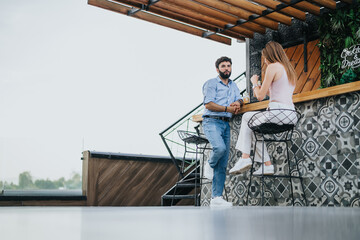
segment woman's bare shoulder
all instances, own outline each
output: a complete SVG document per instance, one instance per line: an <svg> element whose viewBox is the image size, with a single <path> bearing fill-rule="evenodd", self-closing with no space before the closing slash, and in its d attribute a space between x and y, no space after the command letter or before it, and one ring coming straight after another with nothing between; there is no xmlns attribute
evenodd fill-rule
<svg viewBox="0 0 360 240"><path fill-rule="evenodd" d="M268 71L272 73L273 75L274 73L274 79L272 80L276 81L283 75L284 69L283 65L281 63L277 62L273 63L272 63L268 65L267 70Z"/></svg>
<svg viewBox="0 0 360 240"><path fill-rule="evenodd" d="M268 64L267 68L269 68L276 71L276 70L280 70L283 69L283 65L281 63L277 62L273 63Z"/></svg>

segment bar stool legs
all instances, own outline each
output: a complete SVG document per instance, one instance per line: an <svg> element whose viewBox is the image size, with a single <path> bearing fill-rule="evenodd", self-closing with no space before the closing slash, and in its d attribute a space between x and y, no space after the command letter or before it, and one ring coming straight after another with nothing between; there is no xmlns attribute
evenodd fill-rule
<svg viewBox="0 0 360 240"><path fill-rule="evenodd" d="M293 191L292 176L290 164L291 166L291 164L289 156L288 146L288 142L286 142L286 146L287 158L287 162L289 173L290 189L292 199L292 203L294 207L294 196Z"/></svg>
<svg viewBox="0 0 360 240"><path fill-rule="evenodd" d="M254 133L255 141L253 161L255 160L257 142L262 140L262 146L261 157L262 161L261 188L261 205L264 205L264 192L265 178L288 178L290 182L290 195L292 199L292 203L293 207L295 204L293 188L293 179L297 178L300 180L304 199L307 206L307 201L301 175L296 157L294 156L296 165L296 169L298 172L298 176L293 176L292 173L290 157L289 151L289 147L292 146L292 137L293 131L298 122L301 117L301 114L293 109L268 109L268 110L255 113L248 121L248 126ZM264 164L265 142L285 142L286 154L286 158L285 163L288 163L289 175L264 175ZM248 199L252 182L254 166L254 162L251 170L247 198L247 206L249 203Z"/></svg>
<svg viewBox="0 0 360 240"><path fill-rule="evenodd" d="M293 189L293 179L297 177L300 181L301 187L303 192L302 196L303 196L305 202L305 206L307 206L308 205L307 200L305 193L303 181L299 168L298 159L294 156L296 167L297 172L298 170L298 176L292 176L292 171L289 150L289 146L292 146L288 144L292 142L291 140L273 140L270 142L285 142L286 146L286 162L288 166L289 174L287 175L264 175L264 154L262 154L262 166L261 185L261 203L262 207L264 204L265 190L264 192L265 178L268 177L276 179L274 178L288 178L290 183L290 194L292 201L292 205L295 206L294 194ZM249 197L252 184L253 174L254 168L255 150L252 159L253 161L250 173L250 178L247 192L246 205L249 205ZM267 141L262 140L262 153L264 152L265 148L265 142ZM254 151L256 148L256 144L258 144L259 139L256 139L254 147Z"/></svg>

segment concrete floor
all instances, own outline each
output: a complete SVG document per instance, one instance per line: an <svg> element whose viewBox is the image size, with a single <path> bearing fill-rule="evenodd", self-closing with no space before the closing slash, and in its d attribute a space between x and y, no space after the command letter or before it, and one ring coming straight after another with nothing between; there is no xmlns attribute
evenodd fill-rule
<svg viewBox="0 0 360 240"><path fill-rule="evenodd" d="M111 239L122 240L140 239L144 240L157 239L192 239L197 240L204 239L209 240L238 239L273 239L280 240L299 239L304 240L313 239L360 240L360 208L335 208L325 207L321 208L311 207L304 208L296 207L235 207L224 209L211 209L207 207L73 207L0 207L0 239L48 240L67 239L100 240Z"/></svg>

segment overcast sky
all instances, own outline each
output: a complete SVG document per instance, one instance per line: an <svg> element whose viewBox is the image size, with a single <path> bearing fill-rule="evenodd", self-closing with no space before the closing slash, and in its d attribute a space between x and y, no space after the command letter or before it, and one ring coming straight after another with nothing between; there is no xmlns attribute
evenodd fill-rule
<svg viewBox="0 0 360 240"><path fill-rule="evenodd" d="M245 71L245 43L232 42L232 46L226 45L160 26L89 5L86 0L0 0L0 162L0 180L17 182L18 174L24 171L30 171L35 178L45 178L56 179L63 176L67 179L73 171L81 173L81 162L82 150L92 150L139 154L169 156L159 136L159 133L192 109L202 101L201 87L206 80L217 75L214 64L218 57L226 55L233 59L233 78Z"/></svg>

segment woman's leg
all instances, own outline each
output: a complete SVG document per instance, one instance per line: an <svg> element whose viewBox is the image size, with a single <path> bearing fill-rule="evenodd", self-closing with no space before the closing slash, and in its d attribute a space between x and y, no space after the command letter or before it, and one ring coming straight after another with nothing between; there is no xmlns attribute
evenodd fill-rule
<svg viewBox="0 0 360 240"><path fill-rule="evenodd" d="M249 158L251 149L252 135L253 131L249 128L248 123L251 117L258 112L254 111L252 112L247 112L243 114L242 119L240 130L237 142L235 148L241 151L243 155L242 158Z"/></svg>
<svg viewBox="0 0 360 240"><path fill-rule="evenodd" d="M272 110L271 113L269 111L267 114L265 110L264 115L264 119L260 119L261 122L267 121L272 123L281 124L287 124L292 123L292 121L297 120L296 114L292 112L290 116L288 112L284 112L280 110L280 109L283 109L294 110L294 106L289 106L284 104L275 102L271 102L269 105L269 109L279 109L279 110ZM262 141L259 141L256 147L254 160L261 163L262 161L261 155L262 151ZM266 144L264 144L264 162L266 166L270 166L271 164L270 158L267 149Z"/></svg>
<svg viewBox="0 0 360 240"><path fill-rule="evenodd" d="M263 154L262 147L263 141L257 141L255 152L254 161L261 163L262 163L262 152ZM271 165L270 157L268 153L266 144L264 142L264 162L267 166ZM255 137L253 137L253 144L255 144Z"/></svg>
<svg viewBox="0 0 360 240"><path fill-rule="evenodd" d="M251 145L251 144L255 144L255 138L253 135L253 131L249 128L248 123L251 118L254 115L261 112L255 111L251 111L253 112L247 112L243 114L242 119L240 131L236 146L235 148L241 151L242 153L242 157L243 159L248 158L250 157ZM253 159L257 162L262 162L261 155L262 157L262 142L258 141L256 145L255 158ZM271 165L270 158L267 152L267 149L265 144L264 158L264 162L267 164Z"/></svg>
<svg viewBox="0 0 360 240"><path fill-rule="evenodd" d="M242 152L242 156L229 171L230 174L239 174L244 172L250 169L252 165L252 160L251 162L250 156L252 137L252 130L248 127L248 123L250 119L253 115L257 113L258 112L245 112L242 117L242 121L240 131L237 142L235 148L241 151Z"/></svg>

